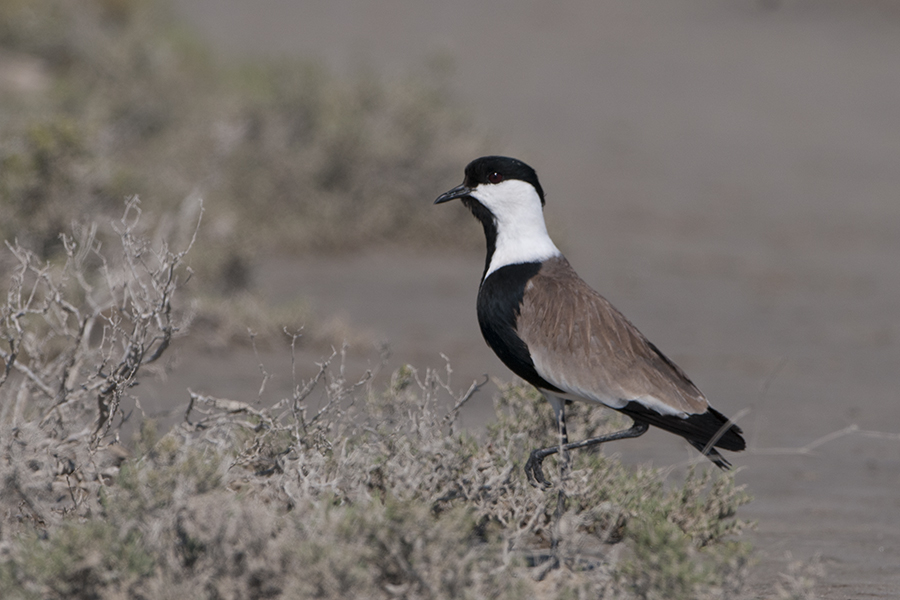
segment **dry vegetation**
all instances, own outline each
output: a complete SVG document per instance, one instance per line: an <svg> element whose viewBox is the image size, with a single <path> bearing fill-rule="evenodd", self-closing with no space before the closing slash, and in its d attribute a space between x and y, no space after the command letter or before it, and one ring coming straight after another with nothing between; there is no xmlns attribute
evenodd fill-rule
<svg viewBox="0 0 900 600"><path fill-rule="evenodd" d="M480 438L457 428L455 415L478 386L459 396L448 383L450 373L397 371L387 389L374 389L368 376L348 381L337 353L323 362L315 378L296 382L290 397L248 401L191 394L181 425L159 433L129 391L185 330L189 320L173 299L190 272L184 265L186 247L174 248L143 238L138 204L132 199L116 226L120 244L101 250L91 227L64 239L65 260L58 268L14 244L7 246L16 263L0 313L3 369L0 382L0 595L4 598L305 598L737 598L745 596L750 549L737 538L746 525L735 514L748 497L727 474L690 472L679 482L654 469L630 469L599 453L575 453L575 466L562 484L567 500L560 510L556 493L531 488L522 469L531 446L550 443L551 411L531 387L506 386L496 399L496 420ZM585 437L609 426L600 412L573 406L573 436ZM781 591L782 598L806 598L810 574L798 567ZM141 426L133 439L121 440L123 428L136 420Z"/></svg>
<svg viewBox="0 0 900 600"><path fill-rule="evenodd" d="M45 259L64 253L57 234L88 214L101 223L117 218L122 197L140 195L144 210L170 227L187 218L195 203L183 199L199 195L209 199L211 209L200 245L191 256L203 288L213 293L246 288L253 259L261 252L348 249L374 243L452 243L450 222L465 215L429 211L435 181L446 181L483 143L449 101L440 66L423 66L423 73L390 83L369 74L343 80L312 64L289 61L222 66L154 0L4 0L0 5L0 167L1 239L13 239Z"/></svg>

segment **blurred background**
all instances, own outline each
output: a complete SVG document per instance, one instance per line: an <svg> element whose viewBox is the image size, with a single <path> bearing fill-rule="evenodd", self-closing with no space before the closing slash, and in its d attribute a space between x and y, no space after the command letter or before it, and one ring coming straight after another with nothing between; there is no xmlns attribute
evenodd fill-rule
<svg viewBox="0 0 900 600"><path fill-rule="evenodd" d="M157 230L186 245L203 197L204 219L191 257L193 336L176 347L164 379L142 383L139 393L146 411L163 415L187 401L186 387L225 397L252 397L260 389L260 361L272 372L290 368L289 340L281 329L303 330L298 367L314 373L316 361L346 341L349 370L378 369L385 377L399 365L453 369L451 385L463 391L477 377L512 378L481 340L473 306L484 259L481 230L460 205L432 207L434 197L460 182L466 162L485 153L514 155L536 168L546 193L550 232L576 269L686 371L720 411L739 417L751 449L732 458L754 499L743 516L758 520L759 589L770 589L785 557L820 558L827 572L815 589L821 598L894 597L900 586L900 400L900 4L886 0L669 0L439 2L336 0L323 4L282 0L84 0L77 2L5 0L0 5L0 228L51 261L62 252L57 233L74 219L119 217L124 196L138 193ZM678 437L653 432L609 448L631 463L679 464L695 455ZM490 412L491 384L464 414L463 423L476 428ZM291 388L290 376L269 380L269 393Z"/></svg>

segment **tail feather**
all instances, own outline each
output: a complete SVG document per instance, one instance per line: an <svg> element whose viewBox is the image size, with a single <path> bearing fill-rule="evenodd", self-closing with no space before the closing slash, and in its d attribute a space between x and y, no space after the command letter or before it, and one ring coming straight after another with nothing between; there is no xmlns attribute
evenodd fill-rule
<svg viewBox="0 0 900 600"><path fill-rule="evenodd" d="M647 423L681 436L722 469L728 469L730 464L715 448L733 451L740 451L746 449L746 443L742 436L742 430L721 413L710 407L703 413L695 414L683 419L672 415L662 415L633 400L619 410L636 421Z"/></svg>
<svg viewBox="0 0 900 600"><path fill-rule="evenodd" d="M729 470L731 467L731 463L724 458L715 448L711 447L707 448L704 444L691 440L687 441L702 454L708 458L717 466L723 470Z"/></svg>

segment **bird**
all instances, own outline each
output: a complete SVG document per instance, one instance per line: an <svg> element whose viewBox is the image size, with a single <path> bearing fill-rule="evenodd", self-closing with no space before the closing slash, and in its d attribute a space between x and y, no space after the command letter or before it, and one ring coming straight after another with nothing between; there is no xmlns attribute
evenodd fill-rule
<svg viewBox="0 0 900 600"><path fill-rule="evenodd" d="M560 452L562 477L569 451L642 435L651 425L682 437L724 471L732 466L717 449L738 451L746 449L741 429L712 406L686 373L647 339L620 311L579 277L549 236L544 219L545 194L534 169L516 158L486 155L467 164L463 183L440 195L433 204L441 204L458 199L484 227L487 255L477 297L477 318L486 343L509 369L539 390L553 407L560 443L532 451L524 468L531 485L547 488L551 485L543 475L542 462L547 456ZM569 444L565 420L565 405L573 400L602 405L632 418L631 428Z"/></svg>

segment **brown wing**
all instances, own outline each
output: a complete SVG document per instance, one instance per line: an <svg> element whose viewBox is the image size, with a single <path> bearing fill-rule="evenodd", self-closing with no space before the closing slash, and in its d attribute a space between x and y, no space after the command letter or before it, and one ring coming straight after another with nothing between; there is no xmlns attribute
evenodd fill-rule
<svg viewBox="0 0 900 600"><path fill-rule="evenodd" d="M614 408L620 408L630 401L636 401L662 414L696 414L705 412L708 404L703 395L680 368L668 359L635 328L616 308L579 278L564 257L559 257L545 262L540 271L527 285L517 324L518 334L527 345L538 373L548 381L575 397L601 402Z"/></svg>

